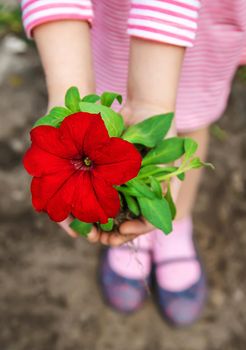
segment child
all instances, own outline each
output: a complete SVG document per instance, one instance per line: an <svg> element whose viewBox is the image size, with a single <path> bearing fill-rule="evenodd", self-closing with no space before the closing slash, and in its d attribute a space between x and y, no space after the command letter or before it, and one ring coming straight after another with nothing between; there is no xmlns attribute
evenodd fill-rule
<svg viewBox="0 0 246 350"><path fill-rule="evenodd" d="M71 85L79 86L82 95L94 92L96 87L98 94L105 90L119 92L124 96L125 104L121 112L128 123L134 123L151 115L167 112L175 109L177 87L179 83L176 107L176 128L180 135L192 137L199 143L199 157L205 160L208 141L208 126L219 117L225 108L230 88L230 83L239 61L246 35L246 4L244 0L203 0L198 20L200 0L95 0L92 5L91 0L22 0L23 20L28 36L33 36L37 44L46 76L49 99L49 106L61 104L66 90ZM146 223L136 220L123 224L120 229L121 235L100 233L93 229L88 238L92 242L99 241L107 245L118 245L134 238L139 249L137 262L131 255L126 245L115 248L109 248L102 261L101 278L104 293L109 303L118 310L131 313L140 307L146 296L146 288L142 282L143 278L149 279L152 264L154 262L159 304L162 312L174 325L186 325L192 323L200 315L206 295L206 287L204 273L192 239L192 220L191 215L200 178L200 170L188 174L179 191L177 199L177 215L172 234L166 237ZM62 225L70 235L76 235L68 226L71 219L68 218ZM91 53L90 31L92 35L93 59ZM177 132L173 127L171 134Z"/></svg>

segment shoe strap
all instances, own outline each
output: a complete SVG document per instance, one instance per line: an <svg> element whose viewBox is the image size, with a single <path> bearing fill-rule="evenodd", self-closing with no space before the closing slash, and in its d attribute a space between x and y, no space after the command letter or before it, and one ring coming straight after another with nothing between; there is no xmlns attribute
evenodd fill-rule
<svg viewBox="0 0 246 350"><path fill-rule="evenodd" d="M196 256L193 256L189 257L179 257L175 258L165 259L159 262L155 262L154 264L158 267L164 265L166 265L174 263L188 262L195 261L199 261L199 258Z"/></svg>

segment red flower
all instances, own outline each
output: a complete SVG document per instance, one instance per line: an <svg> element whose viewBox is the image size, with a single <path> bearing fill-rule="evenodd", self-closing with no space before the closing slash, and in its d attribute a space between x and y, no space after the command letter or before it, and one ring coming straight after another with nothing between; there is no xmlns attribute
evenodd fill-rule
<svg viewBox="0 0 246 350"><path fill-rule="evenodd" d="M58 222L64 220L70 213L81 221L106 223L110 217L115 217L120 209L120 203L118 193L112 186L123 184L137 175L141 165L141 156L132 144L119 138L109 136L101 116L80 112L65 118L60 127L56 128L51 126L38 126L31 131L32 144L24 156L24 165L27 171L34 177L32 181L31 188L33 205L37 211L46 211L51 219Z"/></svg>

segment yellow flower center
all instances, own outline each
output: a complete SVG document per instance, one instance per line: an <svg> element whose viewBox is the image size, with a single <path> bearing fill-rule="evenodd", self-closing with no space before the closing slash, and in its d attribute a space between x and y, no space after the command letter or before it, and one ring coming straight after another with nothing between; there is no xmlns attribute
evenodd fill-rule
<svg viewBox="0 0 246 350"><path fill-rule="evenodd" d="M92 162L91 161L89 158L90 157L85 157L83 160L84 164L88 167L90 167Z"/></svg>

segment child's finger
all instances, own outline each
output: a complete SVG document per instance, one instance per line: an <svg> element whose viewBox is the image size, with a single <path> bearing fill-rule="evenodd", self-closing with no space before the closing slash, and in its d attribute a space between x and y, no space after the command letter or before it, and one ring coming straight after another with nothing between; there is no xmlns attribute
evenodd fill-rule
<svg viewBox="0 0 246 350"><path fill-rule="evenodd" d="M90 243L97 243L100 239L100 235L101 235L99 231L97 230L95 226L93 226L91 231L88 233L87 238Z"/></svg>
<svg viewBox="0 0 246 350"><path fill-rule="evenodd" d="M122 224L121 223L120 230L121 235L131 235L133 234L137 236L148 232L153 230L155 228L151 224L144 219L138 220L140 219L136 219L134 220L128 221Z"/></svg>
<svg viewBox="0 0 246 350"><path fill-rule="evenodd" d="M104 245L109 245L113 247L116 247L121 245L129 241L134 239L138 235L122 235L117 232L102 232L100 238L100 243L102 243Z"/></svg>
<svg viewBox="0 0 246 350"><path fill-rule="evenodd" d="M110 233L109 236L109 245L113 247L117 247L134 239L138 236L134 234L124 235L126 236L124 236L118 233Z"/></svg>
<svg viewBox="0 0 246 350"><path fill-rule="evenodd" d="M100 238L100 242L104 245L109 245L109 233L105 232L102 232Z"/></svg>
<svg viewBox="0 0 246 350"><path fill-rule="evenodd" d="M69 226L74 219L74 218L71 217L73 216L69 216L68 218L63 221L58 223L60 227L62 227L68 235L74 238L77 238L78 236L78 234Z"/></svg>

